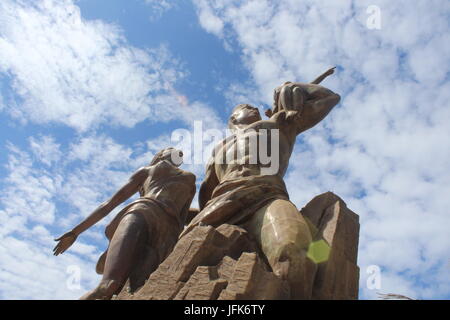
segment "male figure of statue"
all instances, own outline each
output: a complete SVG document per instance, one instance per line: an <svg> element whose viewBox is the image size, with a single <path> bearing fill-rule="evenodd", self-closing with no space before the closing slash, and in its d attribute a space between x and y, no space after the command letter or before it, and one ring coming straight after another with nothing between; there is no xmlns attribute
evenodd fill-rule
<svg viewBox="0 0 450 320"><path fill-rule="evenodd" d="M104 275L97 287L79 299L109 299L115 294L119 292L128 278L133 268L142 263L146 263L145 270L149 275L167 257L175 245L189 215L190 204L195 194L195 175L177 168L182 164L182 152L173 148L166 148L157 153L149 165L141 168L134 173L126 184L110 199L102 204L96 209L82 222L72 230L55 240L59 242L54 249L55 256L62 253L69 248L80 234L110 213L113 209L136 193L140 192L140 197L123 208L106 228L105 233L110 242L108 249L100 258L97 264L97 272Z"/></svg>
<svg viewBox="0 0 450 320"><path fill-rule="evenodd" d="M321 121L340 100L340 96L317 84L333 72L334 68L329 70L310 84L287 82L275 90L274 109L267 112L270 120L262 120L257 108L247 104L241 104L235 107L228 124L235 134L222 141L215 149L206 169L206 175L199 192L199 201L200 211L182 233L181 237L200 224L208 224L216 227L224 223L239 225L246 229L259 244L275 274L290 282L291 299L309 299L311 295L313 276L317 267L305 256L312 238L308 225L294 204L290 202L283 179L298 134L312 127ZM253 149L250 144L252 135L256 135L260 140L262 131L266 132L278 128L278 135L268 133L265 142L267 151L271 146L271 139L279 139L279 166L276 174L264 174L265 165L249 161L251 157L247 153L238 161L223 161L228 153L232 153L241 146L246 150Z"/></svg>

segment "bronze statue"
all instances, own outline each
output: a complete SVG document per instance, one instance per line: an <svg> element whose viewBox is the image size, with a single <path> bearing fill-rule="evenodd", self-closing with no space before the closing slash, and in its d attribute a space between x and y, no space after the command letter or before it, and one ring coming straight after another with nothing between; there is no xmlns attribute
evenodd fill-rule
<svg viewBox="0 0 450 320"><path fill-rule="evenodd" d="M144 268L148 274L155 269L170 253L177 241L178 237L190 215L190 205L196 191L194 174L177 168L182 164L182 152L173 148L167 148L156 154L150 165L141 168L134 173L126 184L110 199L102 204L96 209L82 222L71 231L57 239L58 243L54 249L55 256L62 253L71 246L79 235L110 213L115 208L139 191L140 197L126 206L120 211L106 228L105 233L110 242L108 249L100 258L97 264L97 272L104 275L97 287L79 299L109 299L115 294L119 292L130 275L133 268L144 260L148 261Z"/></svg>
<svg viewBox="0 0 450 320"><path fill-rule="evenodd" d="M335 72L333 67L310 84L287 82L275 90L274 108L266 113L271 119L262 120L258 109L248 104L242 104L235 107L229 120L229 128L236 133L225 139L214 149L212 157L207 165L205 178L200 187L199 200L200 211L180 236L181 237L200 224L208 224L216 227L224 223L239 225L246 228L259 244L275 274L289 281L292 299L310 298L313 278L306 276L314 273L316 267L306 256L306 251L312 239L308 225L294 204L290 202L283 179L296 140L296 136L320 122L340 100L340 96L318 84L327 76ZM259 135L262 130L279 129L279 169L274 175L261 174L263 168L262 164L233 161L223 164L224 156L239 143L249 149L249 135ZM271 135L268 135L267 146L271 145Z"/></svg>

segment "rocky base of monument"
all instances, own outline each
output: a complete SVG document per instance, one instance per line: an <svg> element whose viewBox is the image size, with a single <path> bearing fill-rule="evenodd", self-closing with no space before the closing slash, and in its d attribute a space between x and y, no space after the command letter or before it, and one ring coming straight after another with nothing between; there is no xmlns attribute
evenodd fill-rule
<svg viewBox="0 0 450 320"><path fill-rule="evenodd" d="M129 281L114 299L129 300L235 300L291 299L287 282L276 276L255 243L244 229L236 226L224 224L216 228L209 226L198 226L180 240L170 254L138 289L133 290ZM311 299L358 299L359 268L356 263L359 233L359 220L357 215L348 209L344 201L332 193L328 192L313 198L301 211L308 223L314 238L307 255L318 265L317 271L310 276L314 278L314 283Z"/></svg>

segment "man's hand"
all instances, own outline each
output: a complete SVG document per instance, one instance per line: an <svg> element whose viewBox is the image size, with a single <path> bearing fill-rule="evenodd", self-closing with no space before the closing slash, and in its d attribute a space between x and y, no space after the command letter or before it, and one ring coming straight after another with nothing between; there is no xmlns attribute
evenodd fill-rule
<svg viewBox="0 0 450 320"><path fill-rule="evenodd" d="M334 68L331 68L325 72L326 77L327 76L331 76L330 75L334 74L334 69L335 71L336 67L332 67Z"/></svg>
<svg viewBox="0 0 450 320"><path fill-rule="evenodd" d="M284 124L288 122L295 122L299 120L301 115L301 113L300 111L290 110L281 110L276 113L275 113L273 118L272 119L276 122L282 124Z"/></svg>
<svg viewBox="0 0 450 320"><path fill-rule="evenodd" d="M288 121L295 121L300 118L301 112L302 111L291 110L287 111L285 111L285 119Z"/></svg>
<svg viewBox="0 0 450 320"><path fill-rule="evenodd" d="M55 247L53 250L55 256L56 256L64 252L76 241L77 237L77 235L73 232L71 231L66 233L60 237L54 240L59 242Z"/></svg>
<svg viewBox="0 0 450 320"><path fill-rule="evenodd" d="M333 74L334 74L336 67L335 67L328 69L328 70L313 81L312 80L311 84L319 84L327 77Z"/></svg>

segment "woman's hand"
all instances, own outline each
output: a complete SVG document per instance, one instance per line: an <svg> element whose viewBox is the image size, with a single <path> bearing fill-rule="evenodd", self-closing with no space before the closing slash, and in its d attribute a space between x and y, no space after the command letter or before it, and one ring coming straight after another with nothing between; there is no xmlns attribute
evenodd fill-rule
<svg viewBox="0 0 450 320"><path fill-rule="evenodd" d="M58 243L53 250L55 256L56 256L64 252L76 241L77 237L77 235L73 232L71 231L66 233L60 237L56 239L55 240L55 241L59 241Z"/></svg>

